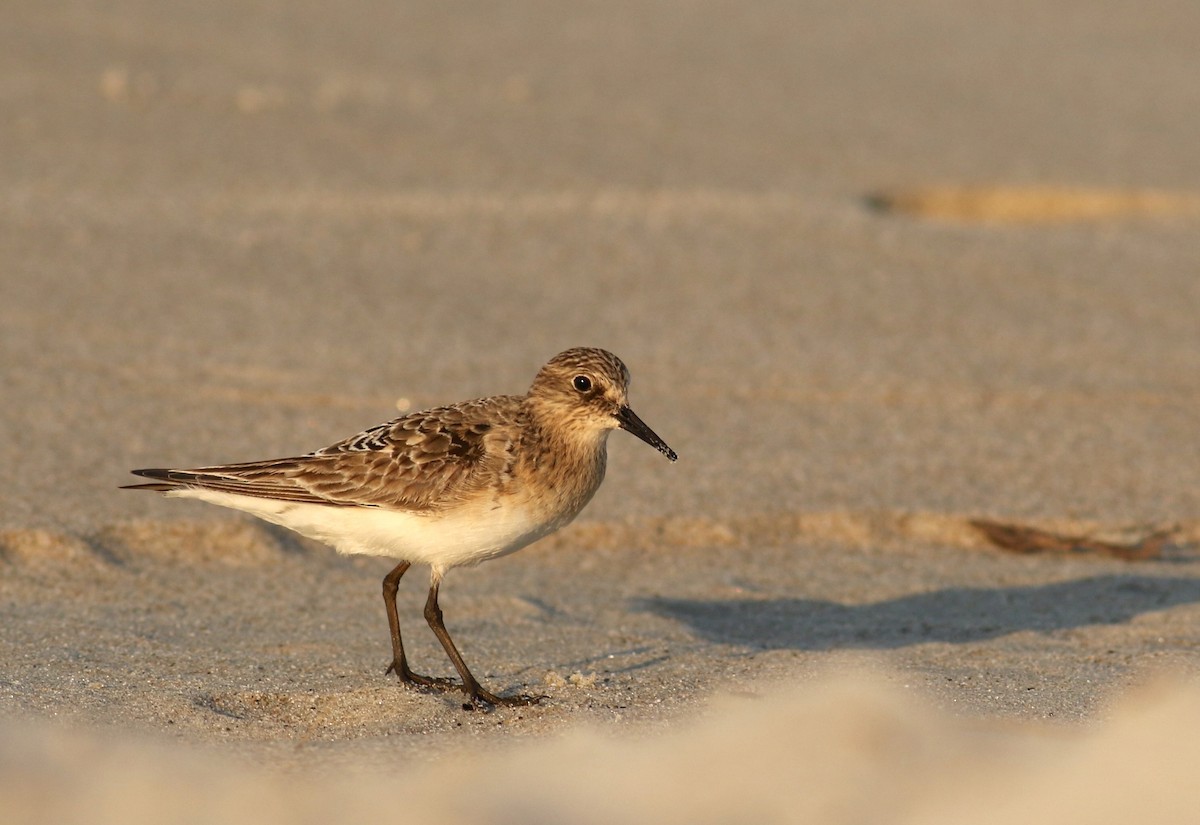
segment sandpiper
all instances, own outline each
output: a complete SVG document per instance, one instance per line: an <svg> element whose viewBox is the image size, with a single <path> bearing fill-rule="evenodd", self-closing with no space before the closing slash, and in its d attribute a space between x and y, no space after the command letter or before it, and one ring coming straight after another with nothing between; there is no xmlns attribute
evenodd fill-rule
<svg viewBox="0 0 1200 825"><path fill-rule="evenodd" d="M379 555L400 560L382 582L394 658L387 669L407 685L464 692L464 707L535 704L543 696L522 694L499 697L485 689L472 675L446 629L438 602L439 584L452 567L475 564L514 552L570 523L594 495L605 475L607 435L615 428L628 430L675 462L678 455L633 412L627 402L629 371L617 356L600 348L574 348L558 354L540 369L526 395L494 396L411 413L304 456L188 469L140 469L132 472L155 481L125 488L154 490L238 509L333 546L339 553ZM431 566L431 583L423 613L462 681L416 674L408 667L395 604L399 580L414 562Z"/></svg>

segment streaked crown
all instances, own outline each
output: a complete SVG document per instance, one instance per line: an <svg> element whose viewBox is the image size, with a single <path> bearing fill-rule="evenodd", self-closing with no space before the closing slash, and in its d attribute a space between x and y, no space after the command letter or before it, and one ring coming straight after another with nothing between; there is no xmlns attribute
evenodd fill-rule
<svg viewBox="0 0 1200 825"><path fill-rule="evenodd" d="M630 375L626 366L615 354L602 349L581 347L567 350L557 355L541 368L531 385L529 397L561 409L572 409L585 416L609 419L626 403Z"/></svg>
<svg viewBox="0 0 1200 825"><path fill-rule="evenodd" d="M628 407L627 394L630 377L629 372L622 361L609 351L593 348L575 348L558 354L539 371L525 400L526 407L540 424L562 435L571 434L578 444L590 444L599 469L597 479L603 475L604 441L609 430L618 428L626 430L656 449L673 462L677 459L676 453Z"/></svg>

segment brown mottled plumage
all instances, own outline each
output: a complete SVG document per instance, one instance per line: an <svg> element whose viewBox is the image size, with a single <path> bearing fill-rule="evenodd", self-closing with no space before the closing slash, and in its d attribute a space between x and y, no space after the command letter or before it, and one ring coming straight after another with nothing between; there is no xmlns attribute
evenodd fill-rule
<svg viewBox="0 0 1200 825"><path fill-rule="evenodd" d="M330 544L340 552L389 556L402 560L384 580L384 596L393 643L391 667L403 682L438 688L451 687L449 680L420 676L407 668L394 601L399 579L412 563L428 563L432 571L425 616L459 673L468 704L521 704L539 700L532 696L498 697L482 688L468 670L444 626L436 600L440 583L447 570L514 552L569 523L588 502L605 476L607 433L618 428L629 430L674 461L677 455L627 406L628 370L616 355L600 349L576 348L558 354L539 371L526 395L489 397L414 413L378 426L323 449L298 457L188 469L149 469L133 471L155 481L128 488L155 490L236 508Z"/></svg>

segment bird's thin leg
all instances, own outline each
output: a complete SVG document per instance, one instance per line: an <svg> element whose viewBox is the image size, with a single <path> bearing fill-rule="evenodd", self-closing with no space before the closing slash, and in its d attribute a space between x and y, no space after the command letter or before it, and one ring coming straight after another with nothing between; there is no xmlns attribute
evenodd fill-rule
<svg viewBox="0 0 1200 825"><path fill-rule="evenodd" d="M410 562L405 561L399 563L383 580L382 590L390 630L393 653L393 660L384 674L395 672L401 682L442 689L451 689L459 687L453 680L429 677L414 673L408 667L401 637L396 601L397 592L400 579L410 567Z"/></svg>
<svg viewBox="0 0 1200 825"><path fill-rule="evenodd" d="M535 704L545 697L540 695L529 695L521 694L505 697L498 696L484 689L471 673L444 625L442 612L438 604L438 596L440 577L435 572L424 611L424 615L430 627L442 645L462 680L462 687L466 700L463 705L463 710L473 710L480 702L495 706L517 706Z"/></svg>

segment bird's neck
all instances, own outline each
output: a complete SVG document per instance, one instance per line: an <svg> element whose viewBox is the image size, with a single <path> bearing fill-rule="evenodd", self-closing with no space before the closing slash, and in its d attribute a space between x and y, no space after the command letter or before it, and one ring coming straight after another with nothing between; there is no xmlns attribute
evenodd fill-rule
<svg viewBox="0 0 1200 825"><path fill-rule="evenodd" d="M535 409L524 435L530 441L521 452L527 466L522 469L550 481L555 495L565 509L575 513L588 503L604 478L607 458L607 431L598 432L581 427L563 426L562 420L557 418L551 423L540 419Z"/></svg>

